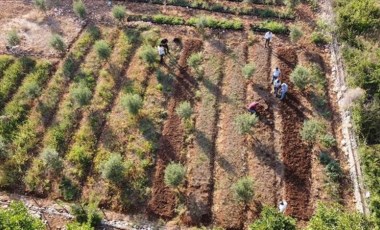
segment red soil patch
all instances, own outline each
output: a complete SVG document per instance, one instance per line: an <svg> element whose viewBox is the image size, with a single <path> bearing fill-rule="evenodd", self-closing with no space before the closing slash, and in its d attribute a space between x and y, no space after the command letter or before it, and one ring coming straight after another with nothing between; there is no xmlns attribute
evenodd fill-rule
<svg viewBox="0 0 380 230"><path fill-rule="evenodd" d="M157 161L153 180L152 197L149 203L149 211L156 215L166 218L170 218L174 216L174 211L176 204L176 198L174 193L164 184L164 171L167 164L171 161L183 161L183 156L181 156L181 152L184 142L184 129L179 116L175 113L175 109L180 102L186 100L190 100L193 95L192 90L195 86L194 79L190 78L186 71L186 61L190 54L199 50L202 45L202 41L198 40L184 40L183 48L179 62L180 68L176 74L177 80L174 85L174 93L168 104L168 118L164 125L157 155Z"/></svg>
<svg viewBox="0 0 380 230"><path fill-rule="evenodd" d="M310 179L311 175L311 149L302 142L300 135L300 131L304 120L303 109L299 102L293 94L294 90L294 86L289 80L289 75L297 62L297 56L294 49L287 47L281 47L276 50L276 54L279 60L279 67L282 71L283 81L287 82L289 86L289 93L284 101L280 106L280 113L282 117L284 132L282 136L282 149L285 177L285 191L288 204L287 214L288 214L300 220L308 220L312 214L312 210L309 206L311 183Z"/></svg>

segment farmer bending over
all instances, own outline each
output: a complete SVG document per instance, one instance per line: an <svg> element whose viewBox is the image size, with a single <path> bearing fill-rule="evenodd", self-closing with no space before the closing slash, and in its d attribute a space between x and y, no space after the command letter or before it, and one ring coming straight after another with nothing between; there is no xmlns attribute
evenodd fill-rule
<svg viewBox="0 0 380 230"><path fill-rule="evenodd" d="M162 39L160 43L162 43L160 44L164 47L165 53L166 54L170 54L168 44L168 39L164 38L165 39Z"/></svg>
<svg viewBox="0 0 380 230"><path fill-rule="evenodd" d="M274 95L277 96L279 92L279 90L281 86L281 81L279 79L275 79L277 80L274 80L273 87L274 85Z"/></svg>
<svg viewBox="0 0 380 230"><path fill-rule="evenodd" d="M268 45L268 47L270 46L270 42L272 38L273 35L271 31L267 31L264 36L265 42L265 49Z"/></svg>
<svg viewBox="0 0 380 230"><path fill-rule="evenodd" d="M256 101L255 101L251 103L247 106L248 113L249 112L252 114L256 114L257 112L256 110L258 105L260 104Z"/></svg>

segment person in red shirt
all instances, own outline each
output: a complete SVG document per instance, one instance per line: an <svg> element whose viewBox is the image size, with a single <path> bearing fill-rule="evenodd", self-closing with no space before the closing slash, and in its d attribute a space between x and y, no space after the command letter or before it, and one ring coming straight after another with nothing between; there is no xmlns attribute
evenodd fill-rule
<svg viewBox="0 0 380 230"><path fill-rule="evenodd" d="M254 101L248 105L247 106L247 110L252 114L256 114L257 112L256 110L258 105L260 104L256 101Z"/></svg>

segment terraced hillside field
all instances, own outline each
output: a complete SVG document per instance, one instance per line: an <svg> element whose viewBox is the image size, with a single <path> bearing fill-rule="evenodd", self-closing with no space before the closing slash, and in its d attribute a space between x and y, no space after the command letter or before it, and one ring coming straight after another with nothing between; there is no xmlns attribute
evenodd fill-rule
<svg viewBox="0 0 380 230"><path fill-rule="evenodd" d="M44 13L40 12L28 1L17 3L0 3L13 14L0 13L1 31L10 31L11 27L21 35L21 44L9 50L5 48L6 36L0 36L0 148L0 188L8 194L21 194L45 200L85 203L96 198L101 209L131 215L140 215L153 220L162 219L166 228L203 226L227 229L245 229L257 219L264 206L277 207L280 200L286 200L288 204L285 214L295 218L299 227L306 226L314 211L318 201L337 201L350 209L354 206L352 190L345 157L337 143L341 143L340 122L336 114L335 95L331 88L332 83L329 52L323 38L325 29L318 14L309 4L301 3L292 12L283 4L265 4L259 0L248 3L237 1L114 1L127 8L127 18L119 23L112 17L111 8L103 1L84 1L88 12L85 20L79 20L72 10L71 1L63 1ZM243 134L235 120L248 112L245 107L253 101L258 101L257 122ZM184 181L177 188L169 187L165 175L167 166L179 162L185 169ZM235 194L235 185L243 177L253 181L254 198L241 202ZM276 66L281 70L280 80L289 85L287 97L282 101L273 94L272 73ZM304 88L291 81L292 72L300 66L305 67L310 77ZM50 35L59 33L66 44L66 49L60 53L49 46ZM160 65L156 46L164 38L168 39L170 52ZM302 131L306 121L315 122L320 134L311 139ZM333 160L339 175L333 178L321 159ZM270 47L264 47L264 33L269 30L275 32ZM185 101L190 105L188 118L179 111ZM62 226L61 222L56 223L57 217L47 215L47 220L57 227ZM298 40L294 38L294 26L303 34ZM321 36L322 42L314 37Z"/></svg>

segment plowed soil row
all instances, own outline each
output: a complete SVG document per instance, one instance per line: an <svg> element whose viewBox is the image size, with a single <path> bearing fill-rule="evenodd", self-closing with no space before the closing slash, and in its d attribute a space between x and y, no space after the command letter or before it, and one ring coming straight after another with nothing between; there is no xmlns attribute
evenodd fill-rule
<svg viewBox="0 0 380 230"><path fill-rule="evenodd" d="M259 215L261 205L276 206L277 201L281 194L281 184L283 171L283 167L282 163L279 159L279 155L278 148L275 148L277 143L275 138L274 107L278 107L278 101L271 92L272 88L270 72L271 68L271 50L263 47L263 44L256 43L255 45L249 48L249 58L250 62L254 63L256 67L256 71L252 79L247 86L247 96L246 105L253 101L257 101L260 103L257 111L260 122L255 126L253 135L247 138L249 148L248 157L248 164L249 174L255 181L255 196L260 205L249 209L257 211L252 215Z"/></svg>
<svg viewBox="0 0 380 230"><path fill-rule="evenodd" d="M216 128L218 116L217 106L219 94L219 85L222 77L223 59L223 55L222 51L224 44L216 40L212 40L205 43L203 55L205 60L203 67L205 71L203 79L199 86L201 94L201 99L196 105L196 111L195 136L193 146L189 149L187 161L187 176L188 180L187 195L187 206L188 212L184 221L190 225L199 225L200 222L204 224L210 223L211 219L212 192L213 186L213 177L215 142L217 127Z"/></svg>
<svg viewBox="0 0 380 230"><path fill-rule="evenodd" d="M234 41L229 44L225 59L225 74L223 78L219 109L220 113L218 125L218 132L216 142L214 181L213 208L213 219L215 224L224 228L233 229L238 229L242 228L243 220L244 216L243 211L243 205L236 200L231 189L232 185L240 178L245 176L247 167L246 156L247 151L244 142L244 136L239 134L234 123L235 118L240 114L246 111L243 110L245 99L245 80L241 72L241 68L246 64L247 52L247 45L238 41Z"/></svg>
<svg viewBox="0 0 380 230"><path fill-rule="evenodd" d="M292 93L294 90L294 86L289 80L289 76L292 70L295 66L297 62L297 56L295 50L289 47L279 47L275 49L276 62L282 73L282 81L285 81L289 87L289 93L284 101L280 105L280 114L282 118L282 123L284 130L281 138L282 144L282 154L284 166L285 188L286 199L288 203L288 207L286 213L300 220L308 220L312 213L309 202L310 200L311 178L311 149L303 143L300 136L300 132L305 118L302 106Z"/></svg>
<svg viewBox="0 0 380 230"><path fill-rule="evenodd" d="M202 45L202 40L190 40L183 41L183 49L178 62L179 66L178 72L176 74L177 79L174 85L174 92L168 103L168 117L165 122L159 144L159 149L157 153L157 158L155 170L153 177L152 197L149 203L149 210L154 214L166 218L174 217L174 211L176 203L176 199L175 194L164 184L164 171L167 164L171 161L185 161L185 157L180 154L184 143L184 129L180 117L176 114L175 109L180 102L186 100L191 100L193 97L193 89L195 86L195 80L188 75L186 65L187 58L194 52L199 51Z"/></svg>

